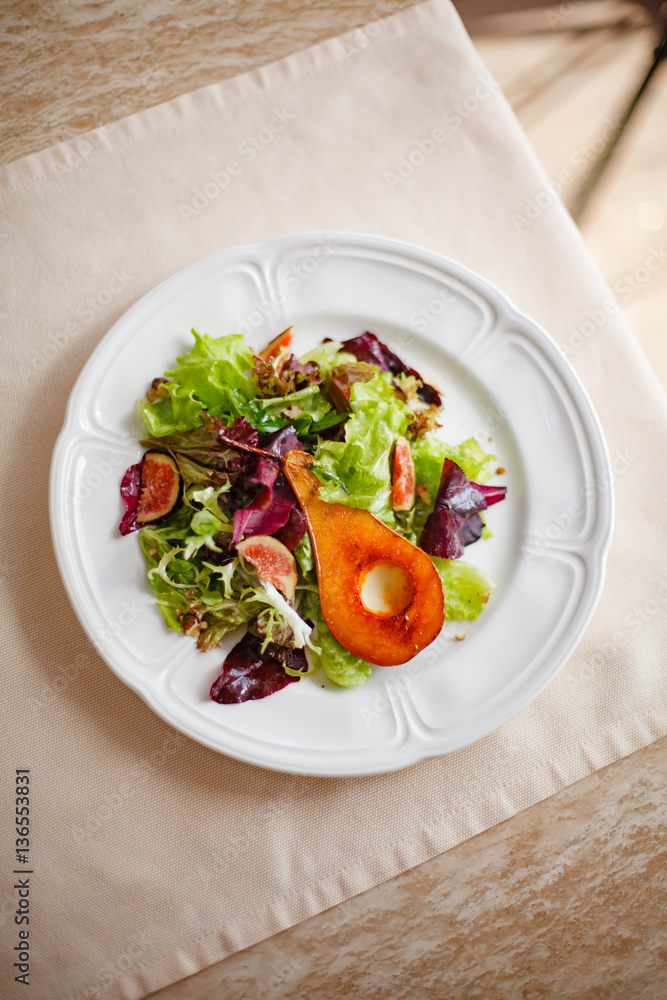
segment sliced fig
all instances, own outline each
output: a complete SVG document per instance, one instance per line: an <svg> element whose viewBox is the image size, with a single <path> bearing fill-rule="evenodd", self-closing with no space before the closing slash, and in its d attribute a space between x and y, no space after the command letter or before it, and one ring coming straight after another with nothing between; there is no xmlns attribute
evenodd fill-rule
<svg viewBox="0 0 667 1000"><path fill-rule="evenodd" d="M405 437L398 437L394 451L392 482L392 506L395 511L408 511L413 507L415 500L415 467L410 445Z"/></svg>
<svg viewBox="0 0 667 1000"><path fill-rule="evenodd" d="M180 489L180 476L175 462L169 455L158 452L146 452L143 461L141 475L141 490L136 510L136 520L138 524L147 524L164 517L170 513L178 500Z"/></svg>
<svg viewBox="0 0 667 1000"><path fill-rule="evenodd" d="M277 336L257 355L266 362L275 361L282 350L286 350L290 346L292 338L292 327L290 327Z"/></svg>
<svg viewBox="0 0 667 1000"><path fill-rule="evenodd" d="M286 546L276 538L266 535L253 535L242 540L237 546L238 553L256 568L260 578L271 583L288 598L294 597L297 580L297 573L295 560L292 554Z"/></svg>

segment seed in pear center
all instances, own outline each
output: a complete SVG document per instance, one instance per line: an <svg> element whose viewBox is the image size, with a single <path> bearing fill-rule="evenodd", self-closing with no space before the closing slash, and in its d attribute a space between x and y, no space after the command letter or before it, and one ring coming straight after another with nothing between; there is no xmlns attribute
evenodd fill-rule
<svg viewBox="0 0 667 1000"><path fill-rule="evenodd" d="M359 591L362 604L367 610L376 615L393 616L405 610L412 600L414 588L412 577L403 567L395 563L383 560L375 563L365 570L360 579L360 587Z"/></svg>

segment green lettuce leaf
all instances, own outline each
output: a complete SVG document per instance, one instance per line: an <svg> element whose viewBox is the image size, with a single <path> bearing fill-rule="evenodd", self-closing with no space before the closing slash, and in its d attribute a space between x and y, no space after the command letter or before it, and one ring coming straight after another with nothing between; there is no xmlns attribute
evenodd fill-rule
<svg viewBox="0 0 667 1000"><path fill-rule="evenodd" d="M299 362L304 365L311 361L317 364L321 376L325 377L330 374L333 367L343 364L355 364L357 360L356 356L349 352L342 350L342 342L332 340L328 340L298 358Z"/></svg>
<svg viewBox="0 0 667 1000"><path fill-rule="evenodd" d="M365 661L355 656L339 643L328 628L321 610L318 595L309 590L305 595L303 615L316 623L317 631L316 643L321 652L311 652L314 665L321 669L329 680L342 687L354 687L365 683L372 676L372 667Z"/></svg>
<svg viewBox="0 0 667 1000"><path fill-rule="evenodd" d="M265 417L282 417L282 412L294 406L298 407L314 421L320 421L332 408L320 391L318 385L311 385L281 397L271 398L260 398L258 402Z"/></svg>
<svg viewBox="0 0 667 1000"><path fill-rule="evenodd" d="M320 667L329 680L341 687L355 687L366 683L372 674L372 667L366 662L356 657L342 646L335 638L324 623L318 619L318 627L317 640L322 651L320 655L312 654L315 665Z"/></svg>
<svg viewBox="0 0 667 1000"><path fill-rule="evenodd" d="M208 610L206 614L207 628L201 632L198 638L198 647L205 651L219 645L225 635L242 625L246 624L257 617L265 606L261 602L251 599L243 599L235 597L234 599L221 601L215 608Z"/></svg>
<svg viewBox="0 0 667 1000"><path fill-rule="evenodd" d="M255 399L256 385L252 377L252 353L240 335L232 335L215 339L207 335L202 336L193 329L195 345L188 354L177 359L180 367L164 374L172 380L162 386L170 395L153 403L138 401L139 410L151 435L160 437L179 433L199 426L201 422L200 414L203 407L212 415L222 417L229 425L234 418L256 413Z"/></svg>
<svg viewBox="0 0 667 1000"><path fill-rule="evenodd" d="M303 537L296 546L293 552L294 557L306 583L311 585L317 583L313 548L309 533L307 530Z"/></svg>
<svg viewBox="0 0 667 1000"><path fill-rule="evenodd" d="M480 614L496 586L479 568L461 559L449 560L431 557L441 578L445 599L447 620L475 620Z"/></svg>
<svg viewBox="0 0 667 1000"><path fill-rule="evenodd" d="M427 486L433 502L440 484L444 459L451 459L459 465L468 479L484 485L491 477L492 471L489 467L496 459L495 455L484 452L477 440L471 437L455 447L434 436L429 435L416 441L412 446L412 452L415 463L416 482Z"/></svg>
<svg viewBox="0 0 667 1000"><path fill-rule="evenodd" d="M144 527L140 533L140 543L147 567L147 572L157 569L162 559L177 546L178 541L183 539L187 530L187 522L180 511L171 521L177 522L171 527L161 528ZM182 589L169 583L157 573L153 573L148 578L154 592L159 609L168 627L180 631L182 627L177 613L186 613L190 602L185 596Z"/></svg>
<svg viewBox="0 0 667 1000"><path fill-rule="evenodd" d="M345 426L345 440L341 442L322 442L316 451L314 472L318 474L318 465L324 474L319 477L323 480L320 495L323 500L368 510L389 526L394 527L396 520L391 504L391 452L397 438L405 433L412 416L411 412L398 398L392 386L390 373L380 373L367 383L358 382L351 385L350 396L351 414ZM347 492L340 488L336 480L344 482Z"/></svg>
<svg viewBox="0 0 667 1000"><path fill-rule="evenodd" d="M332 408L317 385L306 387L286 396L274 398L258 398L258 386L253 370L253 355L240 334L213 338L192 329L196 344L188 354L177 359L179 367L165 373L170 380L161 387L169 395L151 404L141 399L137 405L151 437L167 437L197 428L202 423L201 414L204 408L212 417L219 417L229 427L236 418L243 417L264 434L276 431L292 423L297 433L312 433L311 426L321 429L339 421L339 415L330 413ZM303 412L292 420L284 415L284 410L296 405Z"/></svg>

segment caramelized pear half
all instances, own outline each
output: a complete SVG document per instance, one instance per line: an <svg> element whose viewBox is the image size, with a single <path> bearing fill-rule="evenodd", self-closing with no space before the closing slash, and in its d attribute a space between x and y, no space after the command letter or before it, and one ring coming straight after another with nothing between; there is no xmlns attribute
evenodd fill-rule
<svg viewBox="0 0 667 1000"><path fill-rule="evenodd" d="M386 666L405 663L434 641L443 626L445 609L441 581L433 563L427 554L393 531L365 510L323 501L319 496L320 482L308 467L313 457L301 451L290 451L285 455L284 471L303 509L314 549L322 612L329 629L339 642L356 656L375 664Z"/></svg>

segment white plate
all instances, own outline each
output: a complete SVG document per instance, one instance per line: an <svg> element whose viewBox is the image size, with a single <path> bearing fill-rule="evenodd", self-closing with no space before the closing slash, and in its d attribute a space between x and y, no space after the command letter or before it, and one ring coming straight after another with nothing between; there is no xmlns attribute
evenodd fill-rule
<svg viewBox="0 0 667 1000"><path fill-rule="evenodd" d="M439 256L402 243L358 234L299 234L214 254L173 275L141 299L116 323L91 356L75 386L52 462L50 496L53 539L62 575L79 620L111 669L166 721L199 742L238 759L287 773L340 776L386 772L459 749L495 730L530 703L556 675L581 638L600 594L613 514L610 464L599 423L579 379L549 337L482 278ZM296 353L309 349L326 336L343 340L370 329L446 394L444 438L454 444L474 434L507 471L495 479L509 487L506 500L488 511L493 537L468 548L466 555L499 584L480 619L467 628L450 624L434 644L405 666L377 669L364 687L345 691L307 678L263 700L225 707L209 701L208 692L226 652L197 653L192 640L165 628L148 586L137 536L121 537L116 528L123 510L118 491L122 472L141 456L135 405L153 379L189 350L191 326L215 336L242 331L259 348L287 325L294 325Z"/></svg>

